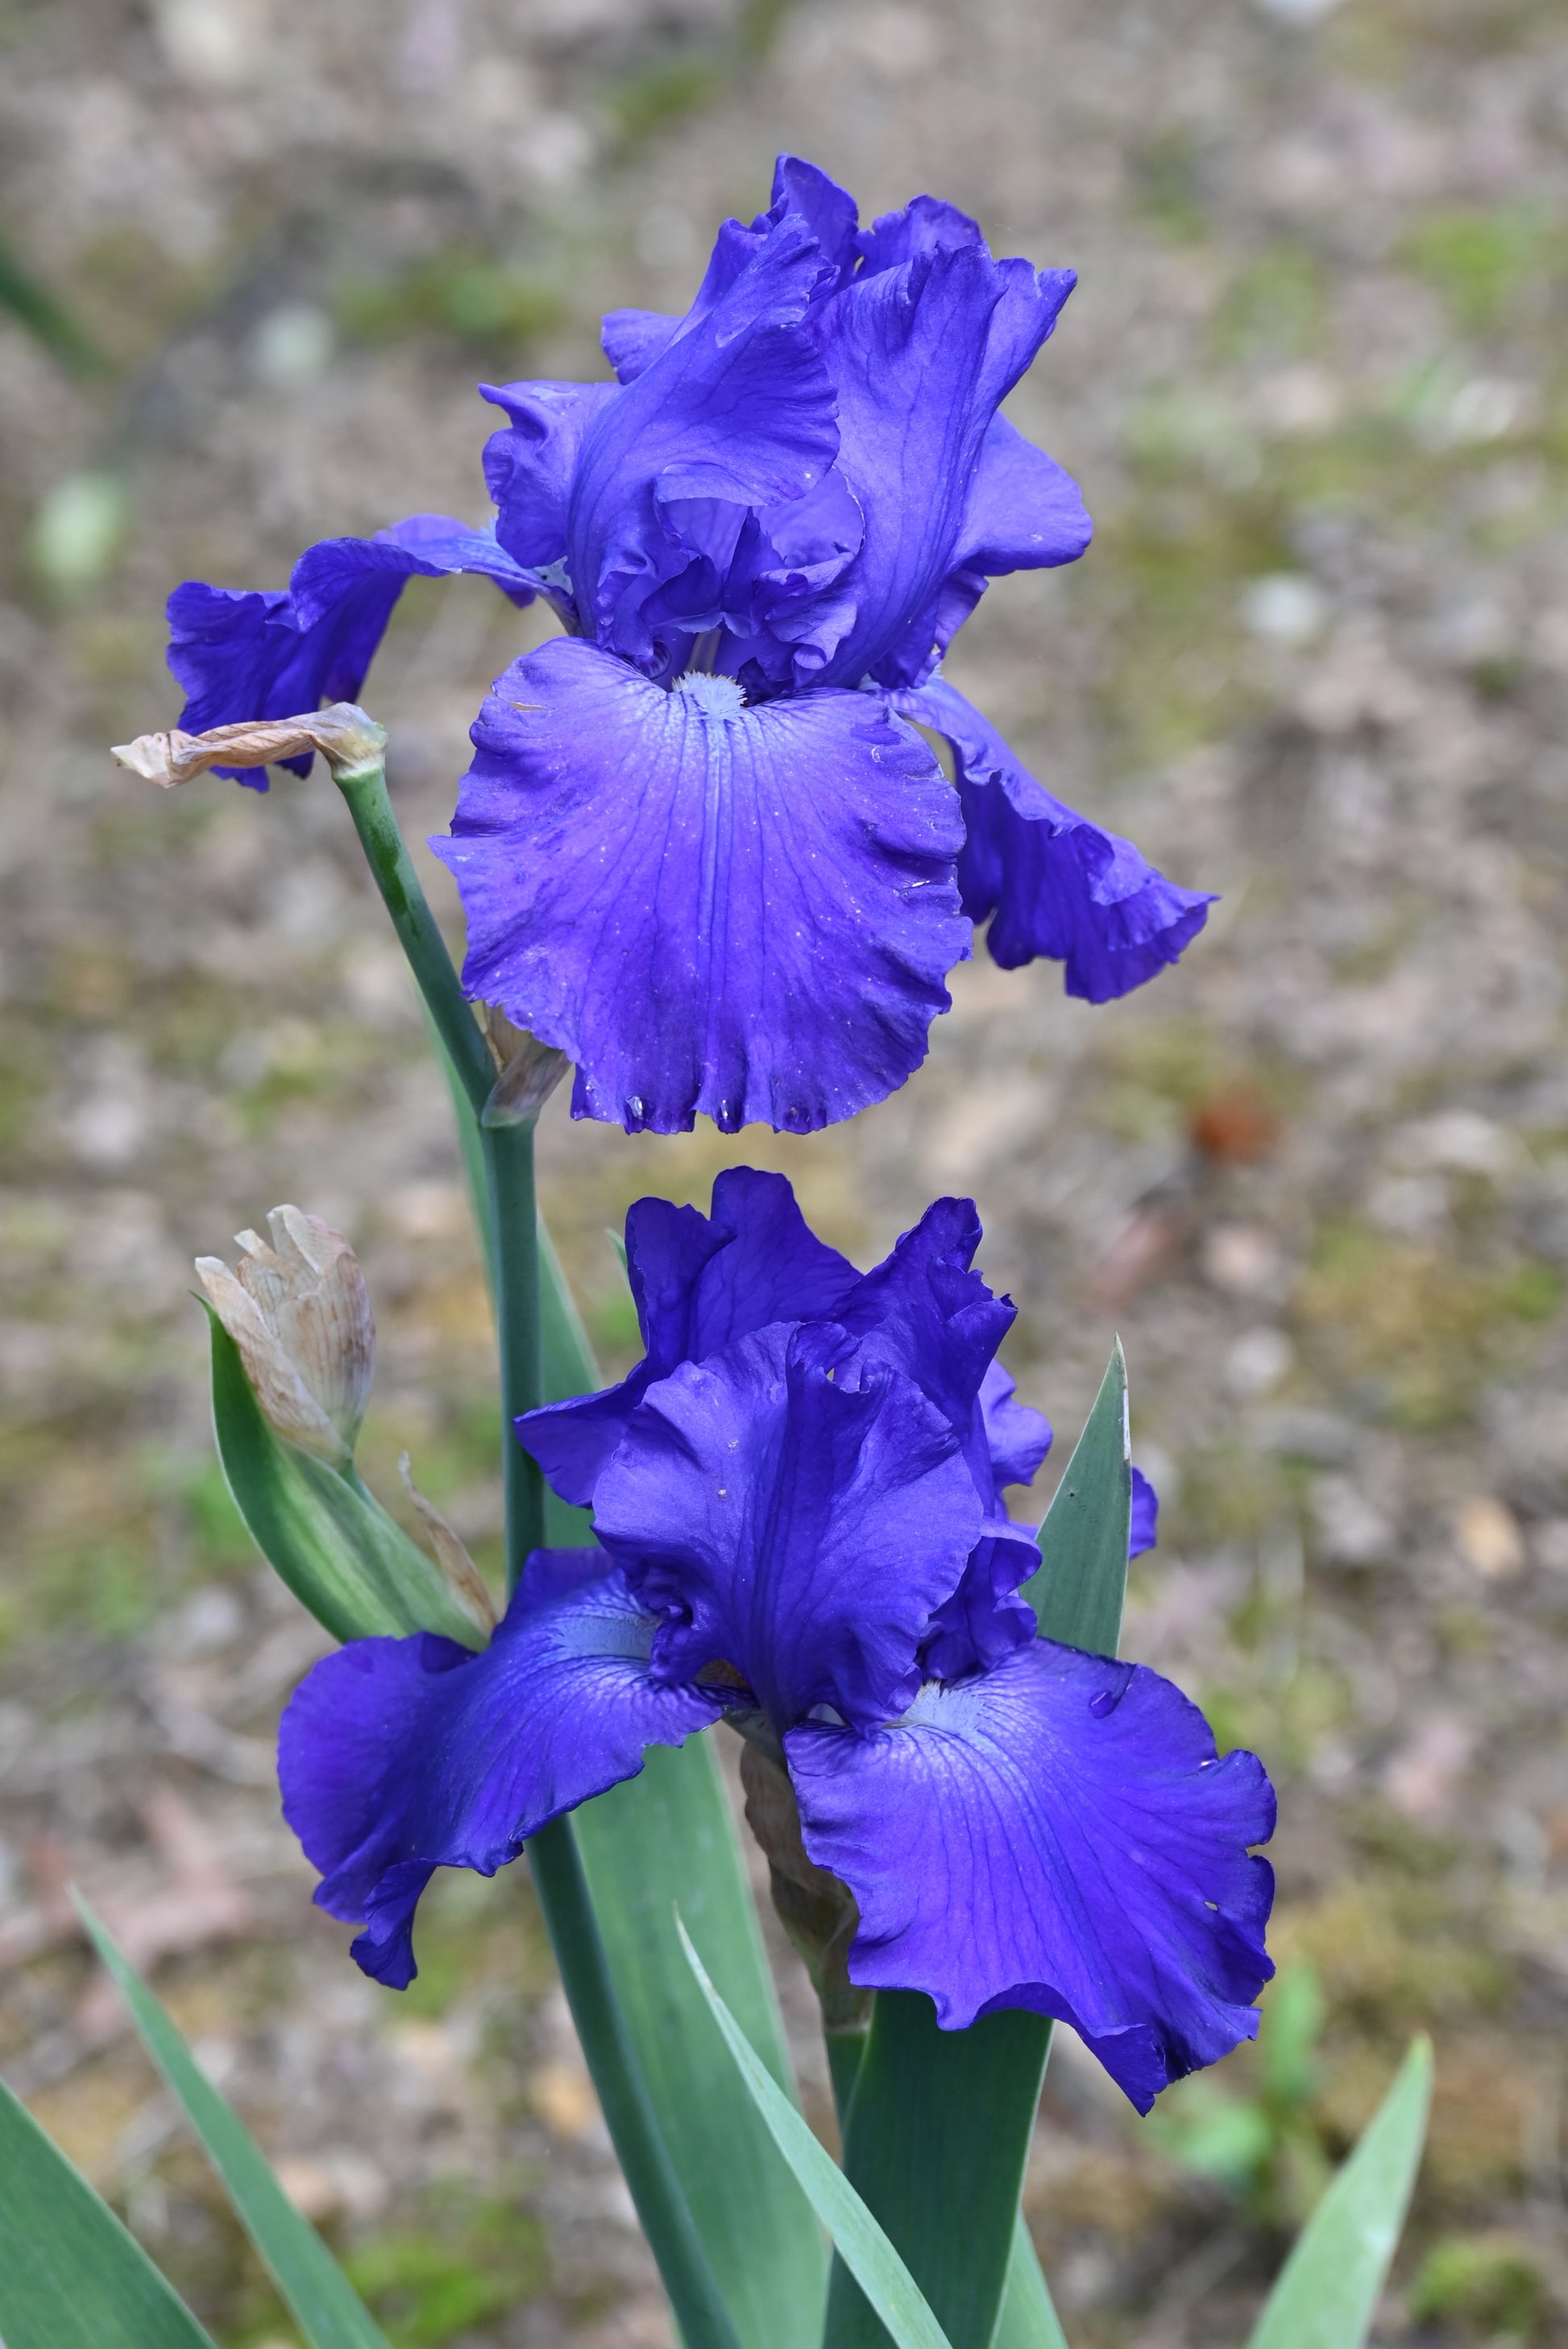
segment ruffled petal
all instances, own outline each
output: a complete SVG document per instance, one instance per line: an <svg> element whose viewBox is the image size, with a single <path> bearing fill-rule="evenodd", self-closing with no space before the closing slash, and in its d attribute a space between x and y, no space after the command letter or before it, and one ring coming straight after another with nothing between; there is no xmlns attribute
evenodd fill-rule
<svg viewBox="0 0 1568 2349"><path fill-rule="evenodd" d="M829 290L851 274L856 259L858 211L853 198L819 168L799 158L782 154L776 162L769 209L746 227L733 218L721 226L705 276L690 308L680 316L637 309L616 309L603 318L600 343L620 382L628 384L644 372L680 334L706 318L765 243L769 232L788 217L801 222L816 241L822 262L831 273L820 290Z"/></svg>
<svg viewBox="0 0 1568 2349"><path fill-rule="evenodd" d="M729 1665L779 1729L823 1705L851 1723L880 1721L909 1700L920 1683L916 1655L934 1609L954 1590L981 1528L981 1507L952 1426L908 1378L862 1357L834 1324L774 1325L700 1364L686 1363L649 1390L594 1491L595 1529L645 1607L664 1618L654 1652L655 1671L685 1682L710 1664Z"/></svg>
<svg viewBox="0 0 1568 2349"><path fill-rule="evenodd" d="M480 388L485 398L504 411L510 422L487 440L483 460L486 481L497 511L497 538L520 564L539 568L565 567L568 546L568 514L573 477L584 434L594 419L618 396L614 385L542 380Z"/></svg>
<svg viewBox="0 0 1568 2349"><path fill-rule="evenodd" d="M748 510L799 496L821 481L839 449L832 384L803 320L824 269L816 243L802 222L786 217L768 236L706 316L684 328L655 360L595 412L583 438L572 480L567 559L579 610L599 643L649 669L684 664L644 612L653 595L692 574L687 594L696 603L716 594ZM730 544L716 543L727 527Z"/></svg>
<svg viewBox="0 0 1568 2349"><path fill-rule="evenodd" d="M969 830L959 870L965 909L977 924L992 916L986 940L993 960L1013 968L1040 955L1064 962L1067 992L1098 1003L1119 998L1174 962L1205 923L1212 895L1178 887L1149 864L1132 843L1094 824L1053 797L1022 767L998 731L941 678L889 697L898 712L943 734L950 743Z"/></svg>
<svg viewBox="0 0 1568 2349"><path fill-rule="evenodd" d="M999 1516L986 1518L982 1535L968 1560L955 1591L935 1610L919 1657L923 1679L944 1681L995 1668L1007 1654L1037 1638L1037 1619L1029 1602L1019 1595L1021 1586L1037 1571L1041 1557L1035 1531Z"/></svg>
<svg viewBox="0 0 1568 2349"><path fill-rule="evenodd" d="M1022 570L1058 566L1080 558L1090 542L1093 528L1077 483L1052 458L1026 440L1006 418L995 416L987 429L965 506L954 564L993 576Z"/></svg>
<svg viewBox="0 0 1568 2349"><path fill-rule="evenodd" d="M869 229L861 231L856 242L862 259L863 275L870 277L903 264L919 254L973 247L986 251L978 223L948 202L923 193L903 207L878 217Z"/></svg>
<svg viewBox="0 0 1568 2349"><path fill-rule="evenodd" d="M1129 1562L1156 1547L1158 1539L1159 1498L1154 1486L1135 1464L1131 1468L1131 1502L1130 1522Z"/></svg>
<svg viewBox="0 0 1568 2349"><path fill-rule="evenodd" d="M715 1177L710 1216L657 1198L634 1203L626 1218L627 1269L646 1354L629 1377L606 1392L531 1412L516 1422L519 1435L562 1498L590 1506L598 1480L645 1392L685 1361L700 1361L775 1321L831 1319L861 1281L854 1267L810 1232L787 1179L776 1174L734 1167Z"/></svg>
<svg viewBox="0 0 1568 2349"><path fill-rule="evenodd" d="M954 565L969 491L996 406L1047 336L1072 282L1070 272L1037 276L1026 262L995 263L978 238L946 243L940 237L913 239L911 257L859 277L818 307L812 319L837 391L841 467L866 517L865 546L845 579L856 606L856 620L822 672L826 681L857 684L894 652L939 595Z"/></svg>
<svg viewBox="0 0 1568 2349"><path fill-rule="evenodd" d="M985 1372L1016 1315L1011 1300L996 1298L971 1263L983 1234L977 1212L971 1200L944 1198L934 1203L882 1264L865 1276L838 1317L872 1359L884 1361L916 1381L968 1443L972 1433L981 1441L973 1464L988 1476L989 1465L977 1404Z"/></svg>
<svg viewBox="0 0 1568 2349"><path fill-rule="evenodd" d="M638 1771L648 1744L676 1744L717 1718L723 1707L716 1692L654 1684L647 1669L655 1624L632 1598L624 1578L592 1549L538 1554L490 1647L479 1655L435 1634L355 1641L315 1665L286 1709L280 1730L279 1764L284 1815L324 1880L315 1897L330 1914L366 1924L352 1951L365 1971L396 1988L413 1979L412 1923L418 1899L437 1866L457 1866L492 1875L550 1820Z"/></svg>
<svg viewBox="0 0 1568 2349"><path fill-rule="evenodd" d="M1042 1413L1016 1402L1016 1381L1001 1363L994 1361L988 1367L981 1386L979 1398L995 1481L998 1490L1009 1485L1030 1485L1052 1446L1053 1430Z"/></svg>
<svg viewBox="0 0 1568 2349"><path fill-rule="evenodd" d="M839 1317L870 1358L886 1361L914 1380L953 1424L986 1515L981 1537L956 1588L935 1613L922 1660L926 1675L947 1679L992 1663L1037 1632L1034 1612L1016 1589L1038 1567L1038 1552L1029 1529L1012 1526L1000 1507L982 1395L996 1349L1016 1315L1011 1299L996 1298L971 1263L983 1234L973 1201L948 1198L935 1202L882 1264L868 1274Z"/></svg>
<svg viewBox="0 0 1568 2349"><path fill-rule="evenodd" d="M417 515L367 539L346 538L321 542L298 560L287 591L232 591L187 581L169 597L169 667L188 697L179 725L190 733L229 723L294 716L335 700L356 700L407 578L469 572L489 576L519 605L531 601L539 585L490 535L442 515ZM267 789L264 767L215 769L258 791ZM313 764L310 753L283 763L303 776Z"/></svg>
<svg viewBox="0 0 1568 2349"><path fill-rule="evenodd" d="M469 929L464 985L577 1063L573 1112L664 1133L687 1130L701 1112L730 1133L750 1121L803 1133L850 1115L894 1089L923 1058L930 1020L949 1003L942 979L968 947L950 873L960 838L957 801L924 747L864 695L817 692L747 709L731 680L693 678L668 693L583 641L557 639L512 666L482 709L450 836L431 843L457 877Z"/></svg>
<svg viewBox="0 0 1568 2349"><path fill-rule="evenodd" d="M1055 2016L1077 2029L1141 2111L1166 2083L1218 2058L1258 2029L1253 2000L1274 1970L1263 1945L1274 1884L1268 1863L1247 1853L1274 1831L1274 1795L1257 1757L1237 1751L1220 1760L1202 1713L1156 1673L1037 1640L984 1676L950 1688L929 1683L903 1719L864 1736L809 1723L785 1739L810 1857L851 1886L861 1915L849 1971L858 1984L923 1991L934 1999L943 2028L965 2029L981 2014L1012 2005Z"/></svg>
<svg viewBox="0 0 1568 2349"><path fill-rule="evenodd" d="M916 686L929 676L983 595L992 576L1024 569L1058 566L1079 558L1090 542L1093 529L1076 483L1050 457L1023 438L1006 418L995 416L985 433L952 556L953 567L930 601L875 668L877 681L892 686Z"/></svg>

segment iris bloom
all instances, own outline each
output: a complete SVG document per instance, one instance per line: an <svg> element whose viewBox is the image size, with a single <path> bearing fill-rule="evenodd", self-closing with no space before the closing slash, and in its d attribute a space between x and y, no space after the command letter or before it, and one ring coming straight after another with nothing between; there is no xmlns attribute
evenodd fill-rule
<svg viewBox="0 0 1568 2349"><path fill-rule="evenodd" d="M279 1751L286 1815L325 1878L315 1897L334 1915L365 1923L354 1952L367 1973L399 1987L411 1979L414 1909L438 1865L494 1872L551 1819L636 1772L648 1745L677 1743L727 1714L786 1762L810 1857L848 1885L860 1912L848 1970L855 1984L924 1991L948 2029L1011 2005L1069 2022L1141 2110L1163 2085L1254 2033L1273 1875L1247 1848L1273 1832L1274 1795L1255 1756L1216 1752L1202 1715L1158 1674L1042 1640L1020 1585L1038 1562L1034 1541L1001 1512L997 1486L1031 1477L1050 1437L993 1359L1014 1312L970 1268L980 1230L969 1203L944 1200L866 1277L810 1234L783 1178L740 1170L719 1177L710 1216L644 1200L628 1219L628 1260L647 1354L632 1376L607 1393L529 1413L519 1428L560 1494L593 1506L598 1546L534 1553L490 1649L479 1655L435 1635L356 1641L315 1666L285 1713Z"/></svg>
<svg viewBox="0 0 1568 2349"><path fill-rule="evenodd" d="M1169 883L1132 846L1057 801L938 670L941 655L994 574L1076 560L1090 531L1075 483L997 412L1052 329L1075 274L993 258L973 220L925 195L861 230L852 199L809 163L781 158L766 214L724 224L694 305L683 318L621 310L603 321L615 382L524 382L486 391L508 419L485 450L495 534L419 515L370 540L328 540L302 557L287 593L239 595L188 582L170 600L171 667L188 692L187 730L355 698L404 580L413 573L484 572L519 604L544 595L567 631L510 667L481 709L450 835L433 843L457 877L469 927L465 985L576 1064L573 1112L664 1133L689 1129L699 1112L729 1132L752 1120L801 1133L848 1116L898 1087L922 1060L949 972L985 921L993 959L1010 968L1044 955L1065 963L1068 991L1098 1002L1126 993L1176 958L1204 921L1208 898ZM946 739L954 773L949 782L920 727Z"/></svg>

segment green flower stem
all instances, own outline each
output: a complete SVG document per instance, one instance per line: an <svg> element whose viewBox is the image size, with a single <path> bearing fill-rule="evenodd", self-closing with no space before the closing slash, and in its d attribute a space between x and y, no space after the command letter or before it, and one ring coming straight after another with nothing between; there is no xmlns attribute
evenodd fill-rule
<svg viewBox="0 0 1568 2349"><path fill-rule="evenodd" d="M739 2344L668 2156L613 1981L570 1819L562 1816L529 1839L531 1869L579 2039L620 2162L687 2349L739 2349ZM514 1438L512 1421L542 1399L539 1257L531 1128L483 1129L480 1135L500 1340L509 1586L543 1538L543 1485L537 1466ZM380 770L340 780L360 840L457 1082L478 1119L492 1089L496 1072L398 828Z"/></svg>
<svg viewBox="0 0 1568 2349"><path fill-rule="evenodd" d="M869 2023L866 2029L853 2032L827 2032L824 2038L836 2112L841 2136L847 2130L850 2112L870 2037Z"/></svg>
<svg viewBox="0 0 1568 2349"><path fill-rule="evenodd" d="M397 824L387 789L384 771L377 769L338 780L375 879L449 1060L477 1114L482 1111L495 1082L496 1072L490 1050L478 1027Z"/></svg>
<svg viewBox="0 0 1568 2349"><path fill-rule="evenodd" d="M538 1465L517 1439L513 1423L518 1416L543 1401L539 1247L531 1125L482 1129L481 1143L490 1207L500 1346L508 1589L514 1588L528 1557L544 1542L544 1485Z"/></svg>
<svg viewBox="0 0 1568 2349"><path fill-rule="evenodd" d="M686 2349L740 2349L738 2336L722 2300L684 2195L676 2180L614 1987L570 1819L562 1816L529 1840L526 1851L583 2054L626 2180L678 2323Z"/></svg>

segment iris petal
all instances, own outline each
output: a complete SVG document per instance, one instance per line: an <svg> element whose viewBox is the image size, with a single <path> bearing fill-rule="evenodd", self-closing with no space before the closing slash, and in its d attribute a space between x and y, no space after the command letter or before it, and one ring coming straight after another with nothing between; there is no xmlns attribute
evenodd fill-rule
<svg viewBox="0 0 1568 2349"><path fill-rule="evenodd" d="M987 429L967 499L954 562L990 575L1064 564L1081 557L1092 537L1092 526L1077 483L1053 459L1025 438L1006 418L995 416Z"/></svg>
<svg viewBox="0 0 1568 2349"><path fill-rule="evenodd" d="M890 696L892 708L944 736L950 743L969 831L958 870L965 910L977 924L992 916L986 942L994 961L1013 968L1039 955L1064 962L1067 992L1098 1003L1122 996L1175 961L1204 924L1212 895L1179 887L1149 864L1132 843L1087 820L1047 792L1022 765L996 730L943 678Z"/></svg>
<svg viewBox="0 0 1568 2349"><path fill-rule="evenodd" d="M644 1604L665 1619L654 1653L655 1671L686 1681L717 1661L734 1666L776 1725L785 1726L823 1703L853 1723L883 1720L918 1688L917 1651L934 1610L954 1588L981 1529L982 1509L953 1428L908 1378L863 1358L833 1324L774 1325L701 1364L684 1364L648 1392L594 1492L595 1530Z"/></svg>
<svg viewBox="0 0 1568 2349"><path fill-rule="evenodd" d="M1274 1795L1256 1756L1235 1751L1220 1761L1202 1715L1154 1672L1036 1640L981 1679L924 1689L903 1720L864 1736L809 1723L785 1739L809 1856L851 1886L861 1913L849 1970L858 1984L926 1992L944 2028L959 2029L997 2007L1019 2006L1070 2023L1142 2111L1160 2087L1256 2034L1255 1996L1273 1971L1262 1942L1274 1886L1268 1864L1247 1850L1273 1832Z"/></svg>
<svg viewBox="0 0 1568 2349"><path fill-rule="evenodd" d="M1131 1496L1129 1549L1130 1562L1156 1547L1158 1540L1159 1498L1154 1486L1137 1466L1131 1468Z"/></svg>
<svg viewBox="0 0 1568 2349"><path fill-rule="evenodd" d="M599 1476L620 1441L634 1409L650 1385L686 1361L701 1361L775 1321L833 1318L861 1280L853 1266L810 1232L785 1176L746 1168L722 1171L713 1184L711 1216L655 1197L635 1202L626 1220L627 1268L645 1351L644 1360L626 1380L603 1392L536 1410L517 1421L518 1434L562 1497L578 1506L591 1506Z"/></svg>
<svg viewBox="0 0 1568 2349"><path fill-rule="evenodd" d="M356 700L407 578L470 572L491 577L517 605L531 603L539 585L491 535L442 515L417 515L367 539L346 538L320 542L299 559L287 591L233 591L187 581L169 597L169 667L188 697L179 725L190 733L229 723L294 716L335 700ZM267 789L264 767L215 769L258 791ZM310 753L284 762L295 773L307 774L313 760Z"/></svg>
<svg viewBox="0 0 1568 2349"><path fill-rule="evenodd" d="M415 1975L411 1932L418 1899L438 1865L495 1873L549 1820L638 1771L647 1744L676 1744L717 1718L722 1706L711 1692L654 1684L647 1663L655 1627L599 1552L537 1553L490 1648L479 1655L433 1634L355 1641L315 1665L284 1712L278 1754L285 1816L324 1878L315 1899L330 1914L366 1924L352 1951L366 1972L397 1988Z"/></svg>
<svg viewBox="0 0 1568 2349"><path fill-rule="evenodd" d="M753 1120L802 1133L847 1116L893 1090L924 1057L929 1022L949 1002L942 979L968 945L950 874L961 839L956 799L923 745L864 696L822 691L748 709L727 679L727 715L689 691L665 692L586 642L557 638L509 669L481 713L450 836L432 843L459 881L469 932L464 985L575 1061L574 1112L665 1133L686 1130L704 1112L728 1133Z"/></svg>
<svg viewBox="0 0 1568 2349"><path fill-rule="evenodd" d="M643 607L687 569L713 560L714 503L730 509L737 532L749 509L797 497L820 482L839 450L832 382L802 321L824 266L805 223L788 218L776 226L707 315L681 333L645 370L597 409L584 434L572 482L567 556L579 608L599 643L651 669L661 657Z"/></svg>
<svg viewBox="0 0 1568 2349"><path fill-rule="evenodd" d="M1030 1485L1051 1447L1053 1430L1042 1413L1016 1402L1016 1381L1001 1363L994 1361L987 1370L980 1390L980 1402L995 1480L999 1490L1008 1485Z"/></svg>
<svg viewBox="0 0 1568 2349"><path fill-rule="evenodd" d="M542 380L480 388L485 398L508 416L507 427L492 434L486 444L483 461L487 484L497 509L497 537L521 564L542 567L565 564L568 547L568 518L572 486L583 437L596 416L617 397L615 386Z"/></svg>
<svg viewBox="0 0 1568 2349"><path fill-rule="evenodd" d="M908 259L853 281L814 312L814 326L837 392L841 468L866 515L865 546L844 582L857 603L857 621L823 671L824 681L857 683L894 653L942 589L956 560L969 491L996 407L1047 336L1073 282L1071 273L1036 274L1026 262L995 263L976 240L954 244L926 243Z"/></svg>
<svg viewBox="0 0 1568 2349"><path fill-rule="evenodd" d="M687 312L679 316L633 308L610 312L603 321L602 346L620 382L633 382L685 331L706 318L765 243L769 231L789 216L801 222L817 242L822 261L833 274L826 282L827 290L849 275L856 262L858 212L853 198L816 166L787 153L777 158L769 210L746 227L734 219L722 224L699 290Z"/></svg>

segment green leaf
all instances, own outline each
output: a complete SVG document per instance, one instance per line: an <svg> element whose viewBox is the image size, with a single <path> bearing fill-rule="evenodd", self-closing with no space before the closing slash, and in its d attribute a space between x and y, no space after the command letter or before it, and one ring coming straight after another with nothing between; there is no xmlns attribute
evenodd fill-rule
<svg viewBox="0 0 1568 2349"><path fill-rule="evenodd" d="M1019 2194L1050 2040L1050 2021L1016 2009L985 2017L963 2033L940 2031L932 2002L919 1993L882 1992L845 2140L845 2171L909 2265L956 2349L990 2349L1014 2253ZM1125 1362L1119 1342L1041 1532L1042 1569L1026 1586L1044 1636L1107 1655L1115 1653L1125 1591L1130 1501ZM885 2334L843 2269L834 2268L825 2349L885 2349Z"/></svg>
<svg viewBox="0 0 1568 2349"><path fill-rule="evenodd" d="M1432 2063L1430 2042L1422 2035L1414 2041L1383 2103L1332 2181L1286 2261L1253 2333L1250 2349L1359 2349L1367 2338L1400 2234L1421 2157L1430 2098Z"/></svg>
<svg viewBox="0 0 1568 2349"><path fill-rule="evenodd" d="M676 1923L687 1963L715 2018L758 2113L862 2292L877 2312L897 2349L951 2349L945 2336L909 2271L869 2210L758 2055L707 1973L682 1920Z"/></svg>
<svg viewBox="0 0 1568 2349"><path fill-rule="evenodd" d="M1039 1532L1041 1568L1023 1588L1035 1606L1043 1636L1098 1654L1115 1655L1126 1585L1131 1492L1126 1364L1118 1340L1098 1396Z"/></svg>
<svg viewBox="0 0 1568 2349"><path fill-rule="evenodd" d="M112 2211L52 2142L13 2094L0 2083L0 2330L8 2349L214 2349L211 2339Z"/></svg>
<svg viewBox="0 0 1568 2349"><path fill-rule="evenodd" d="M340 1640L432 1629L473 1648L483 1644L481 1632L452 1596L438 1567L377 1503L351 1469L347 1476L280 1440L266 1422L244 1371L238 1348L211 1307L206 1307L211 1329L212 1408L218 1452L229 1489L252 1537L280 1577L324 1626Z"/></svg>
<svg viewBox="0 0 1568 2349"><path fill-rule="evenodd" d="M826 2292L827 2261L812 2211L751 2106L734 2095L731 2062L681 1952L672 1922L676 1907L699 1930L723 1992L781 2093L792 2093L789 2054L733 1816L709 1735L676 1748L650 1748L641 1774L578 1809L572 1822L616 1990L666 2147L723 2296L747 2349L818 2349ZM552 1247L543 1240L541 1268L545 1395L554 1401L597 1388L600 1377ZM592 1541L591 1519L552 1497L546 1516L550 1539L563 1546Z"/></svg>
<svg viewBox="0 0 1568 2349"><path fill-rule="evenodd" d="M990 2349L1006 2280L1024 2172L1050 2035L1050 2022L1018 2009L986 2015L964 2033L939 2030L934 2005L923 1993L882 1991L879 1996L845 2136L844 2171L908 2264L954 2349ZM830 2291L825 2349L885 2349L886 2331L846 2265L834 2264Z"/></svg>
<svg viewBox="0 0 1568 2349"><path fill-rule="evenodd" d="M720 2290L747 2349L818 2349L826 2293L828 2260L810 2209L750 2106L733 2094L733 2068L680 1951L672 1921L676 1905L701 1932L716 1974L777 2091L788 2103L792 2094L789 2063L736 1829L709 1734L677 1748L650 1748L641 1774L578 1809L573 1821L603 1944L673 2168L681 2181Z"/></svg>
<svg viewBox="0 0 1568 2349"><path fill-rule="evenodd" d="M183 2109L245 2228L311 2349L389 2349L385 2337L313 2227L294 2209L249 2130L203 2075L172 2021L114 1943L79 1892L75 1903L100 1957L126 2000L145 2045Z"/></svg>
<svg viewBox="0 0 1568 2349"><path fill-rule="evenodd" d="M992 2349L1068 2349L1066 2340L1026 2226L1020 2215L1016 2221L1003 2302Z"/></svg>

